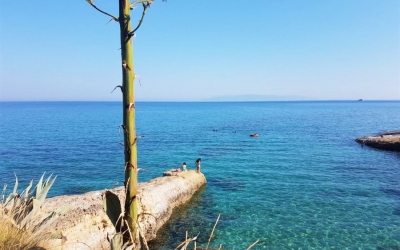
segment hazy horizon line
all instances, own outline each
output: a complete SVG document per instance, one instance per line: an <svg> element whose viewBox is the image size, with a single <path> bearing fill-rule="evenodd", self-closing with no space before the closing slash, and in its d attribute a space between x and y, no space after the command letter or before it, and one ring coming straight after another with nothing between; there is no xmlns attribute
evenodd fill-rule
<svg viewBox="0 0 400 250"><path fill-rule="evenodd" d="M174 100L139 100L135 102L144 102L175 103L224 103L231 102L229 103L240 102L329 102L327 101L336 102L363 102L380 101L385 102L396 101L400 101L400 99L363 99L359 100L353 99L314 99L310 100L226 100L218 101L206 100L190 101L182 100L184 101ZM15 100L1 101L0 99L0 103L15 102L120 102L122 103L122 101L97 100L22 100L24 101L19 100Z"/></svg>

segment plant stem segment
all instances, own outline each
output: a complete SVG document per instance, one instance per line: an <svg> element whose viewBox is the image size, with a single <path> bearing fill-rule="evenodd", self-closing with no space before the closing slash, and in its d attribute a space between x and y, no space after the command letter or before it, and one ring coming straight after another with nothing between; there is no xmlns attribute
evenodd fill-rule
<svg viewBox="0 0 400 250"><path fill-rule="evenodd" d="M137 149L136 140L135 117L134 79L135 78L133 60L133 49L130 32L131 32L130 8L130 4L129 0L119 0L119 14L121 49L123 90L123 118L124 140L125 168L125 185L126 193L124 218L131 233L133 242L137 243L138 237L137 221L138 215L137 184L137 168Z"/></svg>

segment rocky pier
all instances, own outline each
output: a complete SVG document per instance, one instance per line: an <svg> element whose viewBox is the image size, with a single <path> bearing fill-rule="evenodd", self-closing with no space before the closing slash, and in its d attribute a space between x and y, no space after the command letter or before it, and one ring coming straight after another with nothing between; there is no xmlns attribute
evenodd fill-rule
<svg viewBox="0 0 400 250"><path fill-rule="evenodd" d="M47 199L43 205L40 213L44 215L61 207L68 206L69 210L51 225L50 231L52 232L54 238L50 243L53 249L61 249L65 250L74 249L109 249L108 237L112 236L115 232L113 225L104 211L102 198L104 191L94 191L79 195L75 195L59 196ZM154 239L158 230L165 224L170 217L174 208L188 201L198 189L206 183L206 179L203 174L190 170L190 171L177 173L170 176L164 173L165 176L156 178L144 183L138 184L139 212L139 225L147 241ZM124 187L120 187L110 190L118 195L121 201L124 199Z"/></svg>

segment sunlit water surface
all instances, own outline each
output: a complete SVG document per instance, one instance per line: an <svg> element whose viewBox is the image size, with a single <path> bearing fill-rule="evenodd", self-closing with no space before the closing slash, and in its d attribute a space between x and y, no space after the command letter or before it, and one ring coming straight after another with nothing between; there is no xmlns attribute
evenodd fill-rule
<svg viewBox="0 0 400 250"><path fill-rule="evenodd" d="M211 246L218 247L222 244L224 249L245 249L259 238L259 243L253 249L400 249L400 154L362 147L354 142L355 138L382 131L400 129L400 102L266 102L244 103L138 103L136 109L138 135L145 136L138 141L139 167L145 169L138 178L143 182L159 176L167 169L179 167L186 160L189 169L195 169L195 159L202 157L202 168L208 183L186 204L176 210L171 219L158 234L159 238L151 243L151 249L174 249L185 237L186 230L191 237L200 233L197 245L206 245L211 231L217 218L221 214ZM58 174L55 185L49 195L74 194L111 187L117 182L121 185L123 177L123 150L119 143L123 141L120 129L122 108L120 103L104 102L28 102L24 103L0 103L0 184L7 183L12 187L14 171L24 186L32 178L38 179L43 172ZM249 133L259 133L259 138L249 137Z"/></svg>

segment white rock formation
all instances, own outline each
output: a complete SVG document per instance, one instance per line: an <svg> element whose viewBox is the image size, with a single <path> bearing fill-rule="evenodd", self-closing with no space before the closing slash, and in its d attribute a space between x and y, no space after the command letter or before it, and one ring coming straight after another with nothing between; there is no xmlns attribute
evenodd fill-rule
<svg viewBox="0 0 400 250"><path fill-rule="evenodd" d="M107 235L111 236L115 231L111 222L108 218L103 209L102 191L94 191L80 195L60 196L48 199L43 205L41 213L44 215L59 208L66 205L70 206L70 210L51 225L51 230L57 239L52 240L51 245L57 249L69 250L70 249L109 249L109 244L107 240ZM173 173L169 176L160 177L138 185L139 213L139 225L148 241L155 238L158 230L171 216L173 208L189 200L192 196L200 187L206 183L205 176L192 170L187 172ZM124 194L123 187L110 190L119 196L122 202Z"/></svg>

